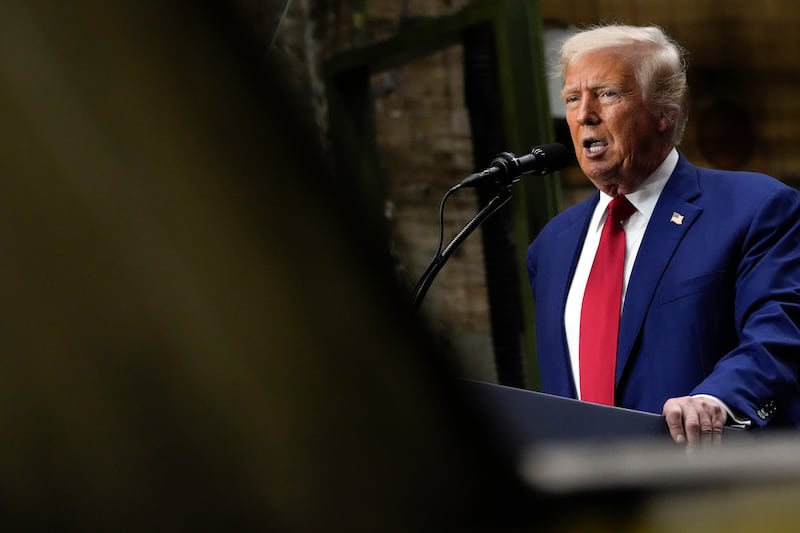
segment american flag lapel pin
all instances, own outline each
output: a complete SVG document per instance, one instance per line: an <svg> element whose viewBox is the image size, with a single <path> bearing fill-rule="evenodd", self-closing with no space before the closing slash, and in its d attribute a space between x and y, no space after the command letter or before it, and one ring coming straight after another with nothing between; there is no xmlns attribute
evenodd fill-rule
<svg viewBox="0 0 800 533"><path fill-rule="evenodd" d="M675 224L678 225L682 225L685 216L677 212L673 212L671 217L670 222Z"/></svg>

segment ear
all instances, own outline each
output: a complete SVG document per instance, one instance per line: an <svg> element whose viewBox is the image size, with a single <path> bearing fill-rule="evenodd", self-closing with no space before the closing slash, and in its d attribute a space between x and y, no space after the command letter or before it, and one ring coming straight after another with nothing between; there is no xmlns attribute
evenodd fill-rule
<svg viewBox="0 0 800 533"><path fill-rule="evenodd" d="M674 114L668 113L661 113L657 119L657 127L659 132L662 133L666 131L674 125L675 119Z"/></svg>

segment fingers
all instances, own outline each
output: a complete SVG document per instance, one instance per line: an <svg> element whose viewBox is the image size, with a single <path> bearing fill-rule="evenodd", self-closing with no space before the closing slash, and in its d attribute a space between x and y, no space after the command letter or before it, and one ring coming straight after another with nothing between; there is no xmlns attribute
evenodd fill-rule
<svg viewBox="0 0 800 533"><path fill-rule="evenodd" d="M681 444L685 443L690 447L718 446L721 442L723 427L727 419L727 413L720 402L713 398L702 396L686 396L667 400L664 405L663 412L672 439L677 443Z"/></svg>
<svg viewBox="0 0 800 533"><path fill-rule="evenodd" d="M665 403L662 410L664 416L671 436L675 443L682 444L686 441L686 437L683 424L683 411L678 398L671 398Z"/></svg>

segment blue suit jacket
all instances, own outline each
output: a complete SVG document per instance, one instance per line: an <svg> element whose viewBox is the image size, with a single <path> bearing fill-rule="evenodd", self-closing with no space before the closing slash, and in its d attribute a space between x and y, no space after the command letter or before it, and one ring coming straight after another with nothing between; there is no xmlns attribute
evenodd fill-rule
<svg viewBox="0 0 800 533"><path fill-rule="evenodd" d="M649 222L631 274L621 319L616 374L615 405L660 414L667 398L702 393L715 395L756 426L800 426L800 395L798 391L798 363L800 359L800 193L770 177L761 174L700 169L681 157L665 187ZM566 341L564 315L567 294L591 215L600 195L596 192L591 198L562 212L548 223L528 249L527 265L536 308L537 347L543 392L569 397L576 396ZM683 216L681 224L672 221L673 212Z"/></svg>

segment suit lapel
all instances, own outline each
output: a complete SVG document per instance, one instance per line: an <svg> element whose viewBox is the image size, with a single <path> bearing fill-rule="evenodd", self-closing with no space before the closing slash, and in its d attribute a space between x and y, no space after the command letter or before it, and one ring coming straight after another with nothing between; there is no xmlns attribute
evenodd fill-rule
<svg viewBox="0 0 800 533"><path fill-rule="evenodd" d="M599 192L595 192L592 196L579 205L579 208L569 214L569 223L559 235L557 241L559 245L554 248L552 255L552 265L568 265L568 268L557 268L553 273L553 280L554 286L560 289L554 293L560 295L560 301L553 303L558 316L563 318L560 321L561 341L558 348L567 372L566 378L573 397L577 397L566 337L566 332L563 319L565 312L567 297L577 264L591 217L599 198Z"/></svg>
<svg viewBox="0 0 800 533"><path fill-rule="evenodd" d="M695 167L690 164L681 156L677 166L662 192L646 229L630 278L621 319L616 374L617 384L632 353L635 342L641 330L644 319L651 304L660 280L679 244L703 209L689 202L700 194Z"/></svg>
<svg viewBox="0 0 800 533"><path fill-rule="evenodd" d="M554 296L547 302L537 302L537 313L554 313L553 316L560 317L559 324L559 342L549 348L553 357L560 362L560 366L563 370L563 374L560 379L563 379L564 391L569 393L573 398L577 398L575 383L567 347L567 336L564 327L564 312L567 302L567 296L586 232L592 213L600 195L597 191L591 197L579 204L572 210L567 213L568 220L554 240L554 245L549 250L549 257L546 262L550 265L550 271L549 280L555 290L550 293Z"/></svg>
<svg viewBox="0 0 800 533"><path fill-rule="evenodd" d="M556 249L557 257L553 257L553 265L569 265L569 268L559 270L556 282L561 289L562 301L560 302L562 315L566 304L567 293L576 268L577 263L594 209L599 199L599 192L595 192L592 196L579 205L582 208L571 214L569 224L559 236L559 242L564 244Z"/></svg>

